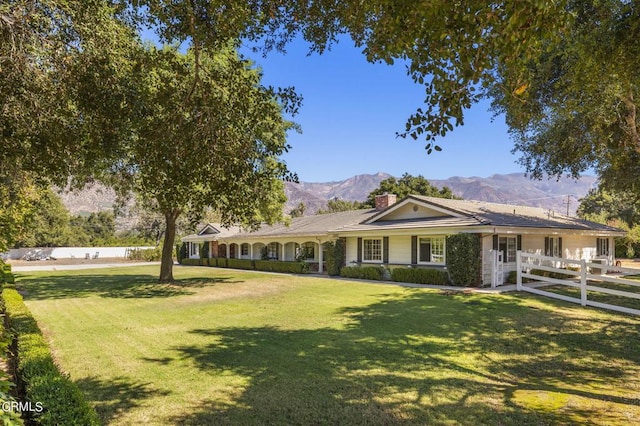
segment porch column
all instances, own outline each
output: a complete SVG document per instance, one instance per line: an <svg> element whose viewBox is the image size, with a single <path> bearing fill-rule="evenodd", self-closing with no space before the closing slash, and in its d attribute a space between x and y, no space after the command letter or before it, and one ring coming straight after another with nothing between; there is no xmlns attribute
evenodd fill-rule
<svg viewBox="0 0 640 426"><path fill-rule="evenodd" d="M280 244L281 250L280 249L281 255L281 257L277 260L284 261L285 261L286 254L285 251L285 244Z"/></svg>
<svg viewBox="0 0 640 426"><path fill-rule="evenodd" d="M319 267L318 271L321 275L323 272L323 249L322 244L320 240L318 240L318 253Z"/></svg>

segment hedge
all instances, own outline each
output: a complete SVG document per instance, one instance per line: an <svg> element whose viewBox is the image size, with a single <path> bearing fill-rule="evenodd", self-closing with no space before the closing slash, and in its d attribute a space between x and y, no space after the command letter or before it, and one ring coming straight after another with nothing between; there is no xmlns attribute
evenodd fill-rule
<svg viewBox="0 0 640 426"><path fill-rule="evenodd" d="M0 425L23 425L24 423L19 412L16 408L15 404L19 402L10 394L15 385L13 376L4 371L0 371ZM0 321L0 358L6 360L10 357L10 346L12 342L12 335L5 327L4 321ZM0 297L0 312L5 313L3 300ZM0 259L0 265L3 263Z"/></svg>
<svg viewBox="0 0 640 426"><path fill-rule="evenodd" d="M13 288L5 288L2 293L6 308L6 314L10 325L16 334L17 344L17 372L19 380L19 385L24 391L26 401L31 403L33 407L43 406L42 412L32 412L34 423L44 425L99 425L100 421L96 412L86 401L81 391L70 379L66 374L61 373L54 362L49 348L41 332L19 293Z"/></svg>
<svg viewBox="0 0 640 426"><path fill-rule="evenodd" d="M227 267L230 268L238 269L251 270L255 269L254 261L250 259L227 259Z"/></svg>
<svg viewBox="0 0 640 426"><path fill-rule="evenodd" d="M293 273L302 274L307 273L309 269L309 265L305 262L278 261L268 260L254 260L255 269L261 271L265 271L287 273Z"/></svg>
<svg viewBox="0 0 640 426"><path fill-rule="evenodd" d="M450 282L446 271L441 269L421 268L396 268L391 271L391 279L394 281L399 282L423 284L442 285L448 285Z"/></svg>
<svg viewBox="0 0 640 426"><path fill-rule="evenodd" d="M14 276L12 273L11 265L4 263L1 259L0 262L0 284L8 283L12 285L15 281Z"/></svg>
<svg viewBox="0 0 640 426"><path fill-rule="evenodd" d="M348 266L340 268L340 274L342 277L349 278L363 279L374 280L383 280L384 273L384 269L379 266Z"/></svg>

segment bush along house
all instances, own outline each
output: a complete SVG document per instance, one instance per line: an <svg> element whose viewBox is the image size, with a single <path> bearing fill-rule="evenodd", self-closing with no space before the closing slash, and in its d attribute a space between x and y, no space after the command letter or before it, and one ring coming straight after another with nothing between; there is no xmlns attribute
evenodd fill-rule
<svg viewBox="0 0 640 426"><path fill-rule="evenodd" d="M310 266L306 269L323 273L335 250L327 251L339 244L343 275L378 279L375 273L360 274L359 271L371 271L372 266L379 272L379 278L391 278L395 280L439 284L444 274L449 284L461 285L497 286L503 284L510 271L515 271L517 251L570 259L598 260L609 265L614 263L614 238L624 236L624 231L605 225L561 215L539 208L465 200L455 200L411 195L399 201L393 193L376 197L376 209L351 211L295 218L287 225L264 226L252 232L209 224L198 233L181 239L187 246L188 257L192 259L215 258L245 260L241 263L230 261L217 265L257 269L255 261L299 262Z"/></svg>

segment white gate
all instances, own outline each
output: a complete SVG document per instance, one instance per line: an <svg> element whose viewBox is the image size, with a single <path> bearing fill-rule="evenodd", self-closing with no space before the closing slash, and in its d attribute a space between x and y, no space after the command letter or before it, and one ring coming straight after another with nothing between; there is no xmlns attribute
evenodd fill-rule
<svg viewBox="0 0 640 426"><path fill-rule="evenodd" d="M492 268L491 283L491 287L494 288L498 286L503 285L504 281L504 269L503 252L499 250L492 250Z"/></svg>
<svg viewBox="0 0 640 426"><path fill-rule="evenodd" d="M603 308L636 315L640 315L640 309L636 309L589 300L587 292L595 292L635 299L640 299L640 290L636 292L634 288L640 288L640 281L627 279L617 276L606 275L610 270L623 275L640 275L640 270L636 269L610 266L599 263L537 255L517 251L517 290L550 297L587 306ZM580 298L539 289L546 285L561 285L580 289ZM546 277L533 272L544 271L562 274L568 278L556 278ZM625 291L613 288L616 284L631 287L634 291ZM557 265L558 263L563 264L573 269L559 268L551 265ZM533 285L523 283L523 279L533 280ZM601 287L593 284L607 285L607 287Z"/></svg>

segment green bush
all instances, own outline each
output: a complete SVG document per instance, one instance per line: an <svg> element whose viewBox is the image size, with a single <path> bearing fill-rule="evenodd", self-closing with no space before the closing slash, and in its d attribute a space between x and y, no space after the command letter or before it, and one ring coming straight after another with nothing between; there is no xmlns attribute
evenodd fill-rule
<svg viewBox="0 0 640 426"><path fill-rule="evenodd" d="M208 266L213 267L217 267L218 265L217 258L209 258L208 261Z"/></svg>
<svg viewBox="0 0 640 426"><path fill-rule="evenodd" d="M363 279L372 280L376 280L380 281L383 280L384 272L384 268L380 266L345 266L340 269L340 276L347 278Z"/></svg>
<svg viewBox="0 0 640 426"><path fill-rule="evenodd" d="M255 270L264 271L286 273L293 273L302 274L307 273L309 269L309 265L305 262L276 261L270 260L255 260L254 262Z"/></svg>
<svg viewBox="0 0 640 426"><path fill-rule="evenodd" d="M0 258L0 284L8 283L12 285L15 281L14 276L12 273L11 265L5 263Z"/></svg>
<svg viewBox="0 0 640 426"><path fill-rule="evenodd" d="M128 260L145 261L149 262L156 261L160 261L162 256L162 249L159 245L158 247L150 249L133 249L129 250L128 255Z"/></svg>
<svg viewBox="0 0 640 426"><path fill-rule="evenodd" d="M253 260L249 259L228 259L227 262L227 267L230 268L238 269L251 270L255 269L254 262Z"/></svg>
<svg viewBox="0 0 640 426"><path fill-rule="evenodd" d="M230 259L224 258L217 258L217 265L218 267L227 268L228 266L228 260Z"/></svg>
<svg viewBox="0 0 640 426"><path fill-rule="evenodd" d="M475 234L456 234L447 237L446 242L446 251L447 267L452 285L461 286L479 285L481 278L481 245L480 238Z"/></svg>
<svg viewBox="0 0 640 426"><path fill-rule="evenodd" d="M333 276L339 276L341 268L344 266L345 260L345 256L344 241L342 238L337 240L324 243L324 247L327 253L326 263L326 267L328 275Z"/></svg>
<svg viewBox="0 0 640 426"><path fill-rule="evenodd" d="M23 389L26 401L31 403L33 407L43 406L42 412L32 412L34 423L44 425L99 425L100 421L94 409L86 402L82 393L67 375L61 373L55 364L48 346L35 320L27 308L18 292L12 288L5 288L2 294L6 305L6 314L10 325L16 333L18 358L17 369L19 384Z"/></svg>
<svg viewBox="0 0 640 426"><path fill-rule="evenodd" d="M202 260L200 259L194 259L184 258L181 263L182 265L193 266L201 266L202 264Z"/></svg>
<svg viewBox="0 0 640 426"><path fill-rule="evenodd" d="M394 281L399 282L423 284L442 285L449 285L449 279L446 271L441 269L423 268L396 268L391 271L391 279Z"/></svg>

